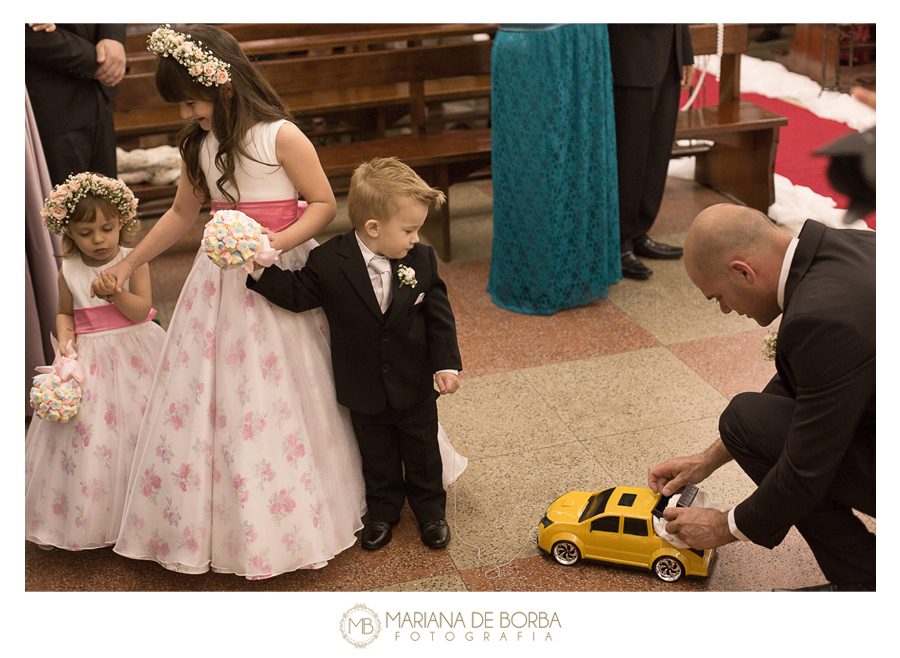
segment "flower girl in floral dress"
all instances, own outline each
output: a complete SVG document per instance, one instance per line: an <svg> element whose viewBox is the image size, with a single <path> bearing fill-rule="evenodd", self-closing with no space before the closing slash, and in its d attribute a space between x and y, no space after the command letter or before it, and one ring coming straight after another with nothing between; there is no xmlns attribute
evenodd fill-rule
<svg viewBox="0 0 900 658"><path fill-rule="evenodd" d="M168 569L199 574L211 569L257 579L303 568L317 568L354 543L365 506L360 457L347 410L336 403L327 324L321 310L300 314L286 312L246 289L244 272L221 269L199 250L174 311L138 443L122 527L115 551L128 557L155 560ZM158 54L156 85L163 99L178 103L188 124L180 136L183 171L174 203L132 255L141 264L167 249L195 223L204 200L211 199L212 211L236 207L275 233L270 246L281 251L282 267L299 270L316 241L311 240L336 216L336 201L311 143L292 122L280 98L252 66L232 36L214 26L194 26L187 35L162 27L149 38L149 48ZM118 265L106 271L120 284L130 275L129 266Z"/></svg>
<svg viewBox="0 0 900 658"><path fill-rule="evenodd" d="M42 546L79 550L113 545L117 538L138 431L152 381L153 372L165 339L165 331L152 320L150 278L147 264L137 268L127 285L117 293L106 276L101 279L101 289L110 295L111 303L90 296L92 281L101 274L101 267L122 262L132 268L125 245L137 230L136 214L137 200L123 182L86 172L72 177L54 189L42 212L48 229L62 236L64 251L59 278L59 305L57 324L60 357L75 360L83 371L82 396L76 413L63 423L34 416L28 429L25 453L25 538Z"/></svg>

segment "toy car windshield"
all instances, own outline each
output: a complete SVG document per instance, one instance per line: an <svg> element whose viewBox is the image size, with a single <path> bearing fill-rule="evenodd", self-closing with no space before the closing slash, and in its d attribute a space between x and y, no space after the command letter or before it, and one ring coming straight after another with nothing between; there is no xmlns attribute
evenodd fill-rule
<svg viewBox="0 0 900 658"><path fill-rule="evenodd" d="M580 522L604 512L607 504L615 488L613 487L592 495L589 499L579 519Z"/></svg>

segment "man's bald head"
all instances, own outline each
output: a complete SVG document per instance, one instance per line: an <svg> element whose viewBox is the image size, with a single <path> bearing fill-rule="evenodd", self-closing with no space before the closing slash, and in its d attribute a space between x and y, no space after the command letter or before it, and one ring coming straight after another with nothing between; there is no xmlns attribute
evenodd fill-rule
<svg viewBox="0 0 900 658"><path fill-rule="evenodd" d="M752 208L731 204L719 204L710 207L698 214L689 230L684 249L685 268L689 271L698 271L708 274L721 275L733 260L754 260L773 254L777 254L779 268L789 236L775 226L765 214Z"/></svg>
<svg viewBox="0 0 900 658"><path fill-rule="evenodd" d="M765 214L751 208L730 204L720 204L702 211L691 224L684 246L684 265L689 278L707 298L718 302L722 311L727 314L733 310L755 320L762 326L768 326L781 312L778 302L778 290L782 264L791 238L773 224Z"/></svg>

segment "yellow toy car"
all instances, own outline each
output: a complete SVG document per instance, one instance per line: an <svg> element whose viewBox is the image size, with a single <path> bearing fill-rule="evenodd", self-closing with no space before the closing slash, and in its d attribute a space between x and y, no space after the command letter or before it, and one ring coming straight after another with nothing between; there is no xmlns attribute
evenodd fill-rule
<svg viewBox="0 0 900 658"><path fill-rule="evenodd" d="M677 548L662 538L653 530L653 513L660 517L670 498L653 493L650 489L618 486L598 492L572 491L557 499L540 522L538 539L539 547L551 555L561 565L570 566L580 562L581 558L648 568L663 581L676 582L685 575L707 577L716 549L703 551L687 548Z"/></svg>

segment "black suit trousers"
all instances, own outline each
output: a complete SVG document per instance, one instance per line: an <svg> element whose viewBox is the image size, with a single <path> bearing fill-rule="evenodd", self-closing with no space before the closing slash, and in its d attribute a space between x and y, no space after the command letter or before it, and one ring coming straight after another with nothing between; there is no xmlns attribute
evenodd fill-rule
<svg viewBox="0 0 900 658"><path fill-rule="evenodd" d="M406 499L420 524L437 520L445 517L446 495L442 481L442 462L438 441L438 418L436 401L430 397L426 402L410 409L399 411L389 407L382 413L371 415L351 410L351 417L361 454L369 520L396 522L399 518L403 504Z"/></svg>
<svg viewBox="0 0 900 658"><path fill-rule="evenodd" d="M645 235L654 223L662 201L674 138L680 99L680 72L673 52L668 70L661 83L654 87L613 85L616 130L621 249L623 253L632 250L634 240Z"/></svg>
<svg viewBox="0 0 900 658"><path fill-rule="evenodd" d="M874 478L861 476L852 458L848 456L836 476L826 499L809 515L795 526L808 543L826 579L831 583L846 584L876 580L875 537L851 510L855 509L874 516L875 512ZM774 393L741 393L734 398L720 418L719 431L725 447L752 480L759 485L782 455L795 404L793 398ZM781 540L788 533L785 528Z"/></svg>

